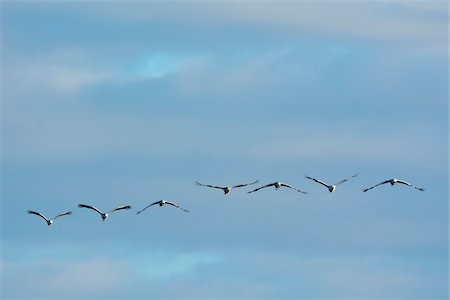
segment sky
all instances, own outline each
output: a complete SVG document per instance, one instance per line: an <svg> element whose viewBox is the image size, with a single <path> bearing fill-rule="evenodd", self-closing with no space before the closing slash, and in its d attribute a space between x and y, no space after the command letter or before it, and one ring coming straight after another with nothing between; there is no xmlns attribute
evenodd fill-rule
<svg viewBox="0 0 450 300"><path fill-rule="evenodd" d="M136 1L7 1L1 1L1 222L1 299L9 299L303 299L448 299L448 190L448 1L251 1ZM92 204L106 211L120 205L132 205L132 210L115 212L104 223L96 212L76 207L80 203ZM426 189L425 193L405 186L384 185L363 194L362 189L396 176ZM194 182L226 186L260 179L258 185L237 189L224 196L223 191L196 186ZM305 178L305 174L333 183L356 173L360 174L332 192ZM308 192L307 196L285 188L267 188L248 195L249 189L280 180ZM47 226L42 219L25 213L30 208L51 217L69 209L74 213ZM135 212L160 199L170 200L191 211L187 213L169 206L153 206L137 216Z"/></svg>

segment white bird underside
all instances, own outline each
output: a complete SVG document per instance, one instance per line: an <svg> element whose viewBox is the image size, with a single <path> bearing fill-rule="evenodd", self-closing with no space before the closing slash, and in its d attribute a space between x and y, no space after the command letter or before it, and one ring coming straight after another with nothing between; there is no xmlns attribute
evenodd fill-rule
<svg viewBox="0 0 450 300"><path fill-rule="evenodd" d="M137 214L139 214L144 211L148 208L154 205L156 205L163 206L167 204L173 206L182 210L187 213L190 211L186 209L185 209L174 203L170 201L164 200L159 200L161 201L157 201L148 205L136 213Z"/></svg>
<svg viewBox="0 0 450 300"><path fill-rule="evenodd" d="M330 193L335 191L337 187L344 183L350 179L355 177L359 174L357 172L356 174L346 178L340 181L333 185L330 185L323 181L319 179L314 178L307 176L305 176L306 178L316 182L324 186L328 189Z"/></svg>
<svg viewBox="0 0 450 300"><path fill-rule="evenodd" d="M281 187L286 187L294 190L301 193L306 194L307 194L307 192L300 190L288 184L281 182L274 182L260 187L248 192L248 193L252 193L267 187L273 186L277 189Z"/></svg>
<svg viewBox="0 0 450 300"><path fill-rule="evenodd" d="M229 193L232 189L243 187L255 184L259 182L259 180L257 180L255 181L250 183L240 184L229 186L217 186L213 185L203 184L197 181L195 182L197 185L212 188L219 189L223 190L225 194Z"/></svg>
<svg viewBox="0 0 450 300"><path fill-rule="evenodd" d="M390 183L392 186L396 184L401 184L406 185L413 188L421 191L425 191L425 189L423 188L418 187L410 183L400 179L393 178L379 183L371 187L364 189L363 192L367 192L367 191L372 189L378 186L388 183Z"/></svg>
<svg viewBox="0 0 450 300"><path fill-rule="evenodd" d="M127 209L131 209L131 206L127 205L117 207L106 213L103 212L97 208L93 206L84 204L79 204L78 207L83 208L87 208L95 211L100 214L103 220L106 220L104 219L108 218L109 214L116 211Z"/></svg>
<svg viewBox="0 0 450 300"><path fill-rule="evenodd" d="M46 221L49 226L58 218L64 216L72 214L72 212L70 211L63 212L54 217L55 218L49 219L42 214L38 212L30 210L26 211L30 214L33 214L38 216L42 218Z"/></svg>

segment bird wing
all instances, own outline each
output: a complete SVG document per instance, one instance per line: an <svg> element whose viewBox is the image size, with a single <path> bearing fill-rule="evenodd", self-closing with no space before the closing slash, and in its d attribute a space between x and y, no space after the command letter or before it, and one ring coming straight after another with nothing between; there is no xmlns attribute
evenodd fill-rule
<svg viewBox="0 0 450 300"><path fill-rule="evenodd" d="M248 193L252 193L264 188L268 187L273 186L276 184L274 183L270 183L272 184L268 184L264 186L262 186L253 190L248 192Z"/></svg>
<svg viewBox="0 0 450 300"><path fill-rule="evenodd" d="M349 177L342 180L335 184L337 186L338 186L352 178L356 177L358 174L357 172L355 175Z"/></svg>
<svg viewBox="0 0 450 300"><path fill-rule="evenodd" d="M189 212L189 210L187 210L174 203L170 201L167 201L166 199L165 204L168 204L178 208L186 212Z"/></svg>
<svg viewBox="0 0 450 300"><path fill-rule="evenodd" d="M91 209L97 212L101 215L103 215L103 212L102 212L97 208L93 206L83 204L79 204L78 207Z"/></svg>
<svg viewBox="0 0 450 300"><path fill-rule="evenodd" d="M289 188L297 191L304 194L307 194L307 192L300 190L290 185L285 183L281 183L280 185L286 187L288 187Z"/></svg>
<svg viewBox="0 0 450 300"><path fill-rule="evenodd" d="M52 219L52 221L56 220L58 218L63 216L72 214L72 212L70 211L66 211L68 212L64 212L59 214Z"/></svg>
<svg viewBox="0 0 450 300"><path fill-rule="evenodd" d="M367 192L367 191L372 189L380 185L382 185L390 182L390 180L385 180L387 181L384 181L373 186L369 188L364 189L363 192Z"/></svg>
<svg viewBox="0 0 450 300"><path fill-rule="evenodd" d="M259 182L259 180L257 180L255 181L250 183L242 184L234 185L233 188L245 187L246 186L255 184Z"/></svg>
<svg viewBox="0 0 450 300"><path fill-rule="evenodd" d="M131 209L131 206L130 205L126 205L124 206L120 206L115 208L108 212L109 213L111 213L115 211L127 209Z"/></svg>
<svg viewBox="0 0 450 300"><path fill-rule="evenodd" d="M306 178L314 181L328 188L328 184L318 179L307 176L305 176Z"/></svg>
<svg viewBox="0 0 450 300"><path fill-rule="evenodd" d="M49 221L45 216L38 212L29 210L28 211L29 214L33 214L39 216L44 219L44 220L48 222Z"/></svg>
<svg viewBox="0 0 450 300"><path fill-rule="evenodd" d="M153 203L148 205L136 213L137 214L139 214L151 206L155 205L160 203L162 201L158 201Z"/></svg>
<svg viewBox="0 0 450 300"><path fill-rule="evenodd" d="M397 180L397 183L399 183L412 187L421 191L423 191L426 189L418 187L417 187L414 185L403 180Z"/></svg>
<svg viewBox="0 0 450 300"><path fill-rule="evenodd" d="M196 180L196 184L200 186L203 186L212 188L221 189L225 189L225 187L216 186L204 184L202 184L197 181Z"/></svg>

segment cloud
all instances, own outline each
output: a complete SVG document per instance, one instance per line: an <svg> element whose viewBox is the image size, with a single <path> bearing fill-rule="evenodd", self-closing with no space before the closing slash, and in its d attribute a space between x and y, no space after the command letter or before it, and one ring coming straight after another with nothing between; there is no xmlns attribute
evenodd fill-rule
<svg viewBox="0 0 450 300"><path fill-rule="evenodd" d="M76 245L71 246L67 244L58 246L54 249L47 249L34 245L28 250L19 249L20 255L8 254L9 260L2 260L1 271L3 276L2 282L5 287L1 295L7 298L25 297L42 298L81 298L98 297L105 298L125 296L129 299L141 298L150 288L153 295L166 296L171 295L186 296L186 290L181 290L182 286L194 293L198 293L204 285L191 284L207 270L220 266L223 262L222 257L218 254L203 252L179 252L167 249L163 251L143 249L131 249L124 247L122 243L104 251L100 254L99 248L93 247L89 250ZM37 251L35 255L29 251ZM80 250L83 254L79 256Z"/></svg>
<svg viewBox="0 0 450 300"><path fill-rule="evenodd" d="M356 2L328 1L326 2L291 2L285 5L281 5L273 3L266 3L258 6L249 3L237 4L229 10L231 14L249 22L276 26L308 33L312 32L342 36L348 36L363 39L373 39L407 41L430 41L442 43L446 35L446 28L443 27L445 19L418 18L407 10L409 8L405 2L399 3L398 9L392 9L396 2ZM446 5L441 2L440 14L446 16ZM421 10L422 7L415 7Z"/></svg>
<svg viewBox="0 0 450 300"><path fill-rule="evenodd" d="M136 261L135 265L138 276L146 278L146 280L168 282L180 277L195 277L198 270L204 266L222 264L223 258L217 254L197 252L179 253L173 253L164 251L166 252L152 252L140 255L139 257L135 257Z"/></svg>
<svg viewBox="0 0 450 300"><path fill-rule="evenodd" d="M170 53L162 52L157 52L145 55L136 55L125 60L118 57L114 60L105 62L102 54L95 50L78 49L68 48L57 48L45 52L28 54L17 49L12 53L12 49L8 50L8 59L4 65L4 81L7 86L7 101L18 96L41 95L50 95L54 97L62 97L75 94L88 89L111 85L121 85L136 81L160 79L178 72L183 63L183 58Z"/></svg>
<svg viewBox="0 0 450 300"><path fill-rule="evenodd" d="M95 10L97 14L110 19L138 22L156 22L160 20L170 20L183 23L195 24L215 28L232 23L250 25L285 34L319 34L327 36L352 37L364 40L381 40L405 42L423 42L444 44L447 34L447 8L446 1L435 1L425 2L400 0L398 1L316 1L286 2L282 3L268 2L259 3L253 2L211 3L191 3L187 6L179 3L160 4L136 4L123 9L121 5L111 6L97 5Z"/></svg>
<svg viewBox="0 0 450 300"><path fill-rule="evenodd" d="M9 262L7 261L2 263L3 284L4 288L2 295L8 297L65 298L91 296L111 296L128 289L132 281L131 273L132 269L124 261L104 259L102 258L78 261L53 260L48 258L25 262Z"/></svg>
<svg viewBox="0 0 450 300"><path fill-rule="evenodd" d="M311 159L316 160L337 161L342 159L352 161L364 161L366 165L381 164L411 166L416 165L421 168L430 168L435 169L441 167L440 163L445 156L445 151L437 151L432 149L442 149L443 144L439 138L440 134L433 127L428 128L420 124L408 124L408 126L397 123L396 128L393 132L388 124L382 124L374 131L373 127L367 128L364 122L352 124L348 121L345 128L336 125L331 129L325 128L320 124L315 124L312 128L310 124L295 124L296 131L290 129L295 127L285 124L271 127L266 133L264 138L258 136L253 147L249 149L250 155L255 156L261 159L294 160ZM404 132L413 132L414 134L404 134ZM431 151L436 154L430 157Z"/></svg>
<svg viewBox="0 0 450 300"><path fill-rule="evenodd" d="M439 268L430 272L427 266L437 266L443 262L442 258L426 257L415 261L415 257L382 255L368 253L355 255L351 254L337 254L323 255L319 254L305 255L301 252L291 253L287 252L281 253L275 253L260 251L256 251L246 255L238 254L232 255L228 262L231 268L239 266L242 274L258 274L259 282L270 282L281 275L285 280L271 286L274 297L328 297L332 298L377 297L445 297L446 291L443 284L445 280L445 268ZM289 290L289 294L284 293Z"/></svg>
<svg viewBox="0 0 450 300"><path fill-rule="evenodd" d="M22 96L29 97L31 94L35 96L37 92L52 92L59 96L66 94L71 94L79 91L111 80L114 76L111 70L94 64L95 57L89 56L84 50L67 47L63 49L53 49L50 51L29 53L21 52L20 49L6 49L8 59L4 64L4 75L3 80L7 86L6 92L8 96L5 100L10 101L18 96Z"/></svg>
<svg viewBox="0 0 450 300"><path fill-rule="evenodd" d="M162 78L171 74L175 73L179 70L182 63L182 59L174 55L167 53L161 52L157 52L149 55L137 64L136 69L136 76L143 79L151 79Z"/></svg>
<svg viewBox="0 0 450 300"><path fill-rule="evenodd" d="M281 80L283 76L280 76L289 70L290 58L292 51L289 47L275 47L277 48L264 51L255 51L250 49L224 56L209 54L201 56L193 56L189 58L176 76L178 86L182 93L195 94L238 95L244 91L258 90L262 86L272 84ZM233 98L229 98L227 102L233 102ZM216 101L213 99L208 99L208 101Z"/></svg>

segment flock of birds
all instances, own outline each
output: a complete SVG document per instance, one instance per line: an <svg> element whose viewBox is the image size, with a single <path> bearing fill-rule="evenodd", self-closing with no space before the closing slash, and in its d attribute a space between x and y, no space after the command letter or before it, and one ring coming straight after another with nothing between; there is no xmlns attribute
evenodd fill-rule
<svg viewBox="0 0 450 300"><path fill-rule="evenodd" d="M119 206L107 212L104 212L94 206L85 204L79 204L78 207L90 209L100 214L102 221L106 220L112 212L131 209L131 205ZM226 194L230 193L234 189L253 185L259 182L257 179L256 181L249 183L226 186L217 186L205 184L198 182L195 183L200 186L222 190ZM403 180L394 178L379 183L368 188L363 189L363 193L381 185L389 183L393 186L396 184L402 184L421 191L426 190ZM290 185L279 181L270 183L250 191L247 193L253 193L265 188L271 187L273 186L277 190L282 187L288 188L301 193L306 194L308 193ZM306 178L322 185L327 188L330 193L335 192L337 187L358 175L358 173L340 181L333 185L328 184L322 180L306 176ZM135 213L138 214L155 205L159 205L161 207L165 205L169 205L178 208L187 213L189 210L183 208L173 202L165 200L161 200L150 204ZM60 217L73 214L70 210L59 214L51 219L36 211L28 210L28 213L36 215L44 219L49 227L54 221Z"/></svg>

